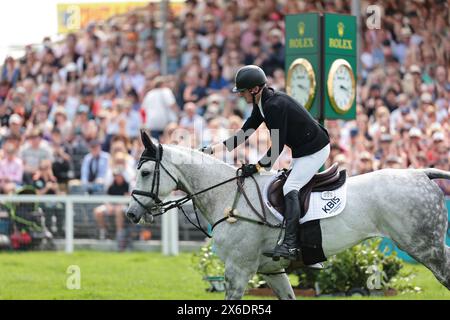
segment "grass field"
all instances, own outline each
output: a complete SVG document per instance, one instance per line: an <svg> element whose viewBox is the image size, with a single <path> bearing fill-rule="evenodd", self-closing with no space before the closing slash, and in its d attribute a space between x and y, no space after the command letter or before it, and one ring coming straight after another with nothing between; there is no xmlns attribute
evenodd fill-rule
<svg viewBox="0 0 450 320"><path fill-rule="evenodd" d="M183 253L175 257L169 257L156 253L113 253L85 251L68 255L62 252L0 253L0 300L9 299L142 299L175 300L190 299L194 300L223 299L224 293L209 293L204 290L209 286L201 279L201 275L194 271L191 264L191 254ZM443 299L450 300L450 291L439 284L430 271L419 265L407 265L408 269L414 271L417 275L412 282L423 289L423 293L394 296L386 299ZM69 265L76 265L80 267L81 275L81 288L77 290L70 290L66 288L66 281L69 276L66 272ZM260 297L245 296L245 299L260 299Z"/></svg>

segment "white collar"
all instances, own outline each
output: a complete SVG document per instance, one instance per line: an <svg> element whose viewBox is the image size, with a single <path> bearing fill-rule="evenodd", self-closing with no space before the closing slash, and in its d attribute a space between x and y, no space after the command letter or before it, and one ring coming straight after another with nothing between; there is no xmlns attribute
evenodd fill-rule
<svg viewBox="0 0 450 320"><path fill-rule="evenodd" d="M265 117L265 116L263 112L262 105L261 100L262 102L262 95L261 95L259 100L257 104L261 114L264 119Z"/></svg>

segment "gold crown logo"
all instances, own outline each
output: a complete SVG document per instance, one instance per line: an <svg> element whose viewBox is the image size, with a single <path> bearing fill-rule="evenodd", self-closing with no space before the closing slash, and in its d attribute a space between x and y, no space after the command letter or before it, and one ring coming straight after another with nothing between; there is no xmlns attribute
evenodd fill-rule
<svg viewBox="0 0 450 320"><path fill-rule="evenodd" d="M303 36L305 31L305 26L304 22L300 22L298 25L298 31L300 36Z"/></svg>
<svg viewBox="0 0 450 320"><path fill-rule="evenodd" d="M338 34L341 38L342 37L344 33L344 29L345 27L343 23L341 22L340 21L337 25L338 30Z"/></svg>

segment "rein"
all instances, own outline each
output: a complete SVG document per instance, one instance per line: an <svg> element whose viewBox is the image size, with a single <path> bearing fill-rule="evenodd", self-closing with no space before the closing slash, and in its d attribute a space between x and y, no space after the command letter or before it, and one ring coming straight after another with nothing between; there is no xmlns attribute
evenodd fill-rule
<svg viewBox="0 0 450 320"><path fill-rule="evenodd" d="M274 228L282 228L282 224L274 225L267 221L267 217L263 202L260 188L255 178L251 176L257 188L259 200L263 214L261 215L255 207L251 203L244 189L244 178L239 173L241 169L236 170L236 176L195 193L190 193L180 199L163 202L159 197L160 173L160 167L165 171L176 184L179 190L182 186L164 166L161 161L163 149L161 145L159 145L155 156L146 156L144 152L139 161L138 166L138 170L146 162L151 161L155 161L155 167L151 191L149 192L141 190L133 190L131 194L132 198L145 210L148 215L152 217L159 216L174 208L180 209L189 222L195 227L208 237L212 237L200 224L199 218L196 206L194 201L194 197L237 179L237 188L235 197L232 208L227 215L214 223L211 228L211 232L218 225L228 219L233 218ZM252 211L261 220L257 220L241 216L234 213L238 201L241 193ZM182 206L191 200L192 200L197 225L187 215ZM136 196L142 196L151 198L155 203L155 205L148 207L141 202ZM154 215L151 211L157 209L159 212Z"/></svg>

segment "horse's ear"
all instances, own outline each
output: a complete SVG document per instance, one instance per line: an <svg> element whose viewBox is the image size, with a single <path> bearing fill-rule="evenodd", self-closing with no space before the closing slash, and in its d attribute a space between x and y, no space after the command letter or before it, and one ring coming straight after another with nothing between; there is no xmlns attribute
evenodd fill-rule
<svg viewBox="0 0 450 320"><path fill-rule="evenodd" d="M143 144L146 149L155 150L156 150L156 146L155 146L147 132L143 129L141 129L141 139Z"/></svg>

